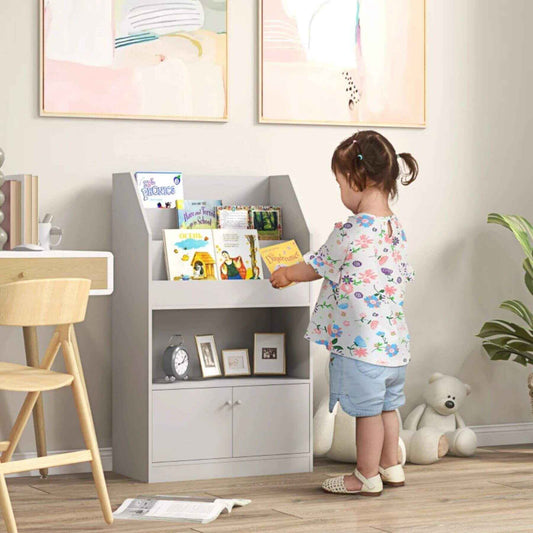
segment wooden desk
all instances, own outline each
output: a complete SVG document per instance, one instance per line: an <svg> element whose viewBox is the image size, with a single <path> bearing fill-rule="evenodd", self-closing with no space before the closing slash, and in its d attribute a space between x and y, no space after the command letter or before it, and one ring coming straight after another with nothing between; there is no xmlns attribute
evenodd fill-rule
<svg viewBox="0 0 533 533"><path fill-rule="evenodd" d="M90 295L110 295L113 291L113 256L110 252L90 251L72 251L56 250L39 252L20 252L12 251L0 252L0 284L32 279L57 278L66 278L70 277L92 279ZM37 453L38 457L47 455L42 397L40 396L33 410L33 416ZM36 327L23 327L23 333L27 364L36 367L40 365ZM48 469L41 469L40 473L45 478L48 473Z"/></svg>

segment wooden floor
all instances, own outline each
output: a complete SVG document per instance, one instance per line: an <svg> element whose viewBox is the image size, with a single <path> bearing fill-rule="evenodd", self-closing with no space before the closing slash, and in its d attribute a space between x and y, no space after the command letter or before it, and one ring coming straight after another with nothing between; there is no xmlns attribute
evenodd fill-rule
<svg viewBox="0 0 533 533"><path fill-rule="evenodd" d="M35 478L14 478L7 480L20 532L153 532L207 532L211 533L256 532L359 532L364 533L389 532L393 533L422 532L533 532L533 446L480 449L475 457L467 459L446 458L436 465L426 466L407 465L407 486L396 489L387 489L379 499L332 495L321 492L320 483L324 478L349 471L348 465L319 460L312 474L243 478L146 485L112 474L108 475L109 490L114 510L125 498L146 494L166 494L248 498L253 500L249 506L235 509L231 515L221 515L217 521L207 525L180 524L165 522L116 521L113 526L106 526L102 519L90 475L53 476L46 480ZM1 522L0 531L5 531Z"/></svg>

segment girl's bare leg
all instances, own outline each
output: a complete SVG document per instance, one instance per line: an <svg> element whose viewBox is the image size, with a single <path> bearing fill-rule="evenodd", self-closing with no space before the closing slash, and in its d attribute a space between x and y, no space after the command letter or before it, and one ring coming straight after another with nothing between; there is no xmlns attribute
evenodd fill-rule
<svg viewBox="0 0 533 533"><path fill-rule="evenodd" d="M382 418L384 429L384 436L383 447L380 460L380 466L383 468L387 468L398 464L399 462L398 452L399 432L400 430L398 417L396 411L384 411L382 414Z"/></svg>
<svg viewBox="0 0 533 533"><path fill-rule="evenodd" d="M378 468L382 453L384 438L384 426L381 413L380 415L368 417L358 417L356 424L357 467L358 470L364 477L369 478L378 474ZM344 477L344 482L347 490L359 490L363 484L352 474Z"/></svg>

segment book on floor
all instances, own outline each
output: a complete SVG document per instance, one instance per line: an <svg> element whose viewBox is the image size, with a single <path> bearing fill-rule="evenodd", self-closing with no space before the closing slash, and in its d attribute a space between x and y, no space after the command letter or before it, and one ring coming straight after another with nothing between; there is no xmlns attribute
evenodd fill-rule
<svg viewBox="0 0 533 533"><path fill-rule="evenodd" d="M205 524L212 522L223 512L231 513L233 507L241 507L249 504L252 500L241 499L195 498L183 496L175 496L158 495L154 496L142 496L126 499L123 503L113 514L114 518L128 520L163 520L177 522L191 522Z"/></svg>

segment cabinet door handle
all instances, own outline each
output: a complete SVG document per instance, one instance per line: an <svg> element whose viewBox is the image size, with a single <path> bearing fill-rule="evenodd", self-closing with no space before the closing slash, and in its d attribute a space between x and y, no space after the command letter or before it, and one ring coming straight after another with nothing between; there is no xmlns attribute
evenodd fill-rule
<svg viewBox="0 0 533 533"><path fill-rule="evenodd" d="M240 400L236 400L233 404L234 406L238 405L242 405L242 401Z"/></svg>
<svg viewBox="0 0 533 533"><path fill-rule="evenodd" d="M228 406L232 406L233 405L231 401L229 401L229 400L225 402L224 405L230 407Z"/></svg>

